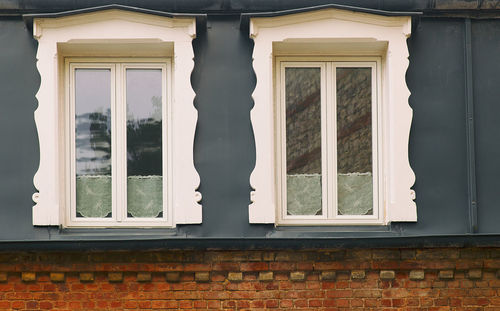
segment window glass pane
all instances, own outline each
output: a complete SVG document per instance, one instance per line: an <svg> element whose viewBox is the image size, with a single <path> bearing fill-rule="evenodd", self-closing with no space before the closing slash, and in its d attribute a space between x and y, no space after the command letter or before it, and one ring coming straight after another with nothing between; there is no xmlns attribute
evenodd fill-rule
<svg viewBox="0 0 500 311"><path fill-rule="evenodd" d="M338 215L373 215L372 139L372 68L364 68L336 67L337 115L337 165L338 181L337 185L338 199Z"/></svg>
<svg viewBox="0 0 500 311"><path fill-rule="evenodd" d="M163 202L162 163L162 69L126 69L127 137L127 207L128 217L162 217Z"/></svg>
<svg viewBox="0 0 500 311"><path fill-rule="evenodd" d="M76 217L92 217L96 218L111 217L112 205L111 159L111 69L75 69L75 140L76 182Z"/></svg>
<svg viewBox="0 0 500 311"><path fill-rule="evenodd" d="M286 137L287 211L287 215L322 215L322 195L321 176L322 172L321 161L321 68L298 68L287 67L285 71L285 94L286 116Z"/></svg>

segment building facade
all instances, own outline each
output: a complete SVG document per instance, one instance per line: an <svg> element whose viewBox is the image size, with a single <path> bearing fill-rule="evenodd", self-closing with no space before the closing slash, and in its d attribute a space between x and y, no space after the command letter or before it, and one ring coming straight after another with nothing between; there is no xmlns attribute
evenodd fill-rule
<svg viewBox="0 0 500 311"><path fill-rule="evenodd" d="M0 1L0 142L0 309L106 310L115 309L164 309L455 310L500 310L500 211L496 203L498 156L500 60L500 21L497 1L418 0L410 1L142 1Z"/></svg>

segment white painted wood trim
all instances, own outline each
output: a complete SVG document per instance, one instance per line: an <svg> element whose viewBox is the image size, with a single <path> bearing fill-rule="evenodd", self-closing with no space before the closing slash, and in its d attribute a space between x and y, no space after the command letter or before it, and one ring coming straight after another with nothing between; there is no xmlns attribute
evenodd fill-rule
<svg viewBox="0 0 500 311"><path fill-rule="evenodd" d="M352 52L359 46L363 47L361 55L378 56L382 58L382 125L382 137L379 143L383 166L380 171L382 177L380 194L384 199L385 218L382 223L394 221L416 221L417 217L414 192L411 188L415 180L415 176L409 164L408 153L408 144L412 115L412 110L408 104L409 91L405 81L405 75L408 65L408 51L406 40L411 32L411 17L403 16L392 17L333 9L327 9L319 11L264 18L251 18L250 23L250 37L254 39L253 65L257 80L256 86L253 93L254 107L251 112L251 120L254 132L256 148L256 165L250 177L250 183L253 189L249 209L249 223L276 223L277 198L276 189L278 171L274 162L276 125L274 120L275 94L273 80L274 60L273 47L274 42L306 43L315 45L339 43L342 49L337 49L329 56L357 56ZM381 51L374 43L387 43L387 48Z"/></svg>
<svg viewBox="0 0 500 311"><path fill-rule="evenodd" d="M173 78L174 86L172 92L172 104L171 117L173 129L172 142L172 185L174 217L174 222L178 224L197 223L202 223L202 206L198 203L201 199L201 193L197 191L200 183L200 178L194 166L193 152L195 132L197 120L197 111L194 107L193 102L195 95L190 83L190 79L191 73L194 67L194 53L190 39L183 42L176 42L174 49L174 61Z"/></svg>
<svg viewBox="0 0 500 311"><path fill-rule="evenodd" d="M200 223L202 218L200 201L202 196L196 191L199 185L199 176L194 167L193 156L194 135L197 118L197 112L193 105L194 95L190 82L190 75L194 65L194 55L191 43L196 34L196 22L194 18L186 17L163 17L116 9L57 18L35 18L33 24L34 37L38 40L37 65L41 78L41 84L36 96L39 105L35 113L35 121L38 133L40 148L40 165L34 177L34 186L38 191L33 196L33 225L61 225L68 188L66 184L62 144L65 136L64 103L64 82L61 82L65 56L59 53L58 44L63 43L77 47L79 43L92 44L99 48L100 54L89 55L88 48L84 56L103 57L102 51L120 45L133 44L137 46L143 44L150 45L172 43L174 47L174 55L160 55L166 57L173 57L173 82L171 100L172 126L172 152L170 161L175 169L171 172L173 200L172 205L175 223ZM148 55L148 51L129 49L127 57L138 56L142 57L157 56L157 51Z"/></svg>

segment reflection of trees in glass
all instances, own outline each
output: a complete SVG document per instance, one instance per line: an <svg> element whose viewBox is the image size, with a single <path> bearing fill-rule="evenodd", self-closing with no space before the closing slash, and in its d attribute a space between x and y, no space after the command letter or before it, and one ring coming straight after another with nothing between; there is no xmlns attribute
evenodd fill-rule
<svg viewBox="0 0 500 311"><path fill-rule="evenodd" d="M105 114L101 112L94 112L77 115L75 119L76 137L75 141L76 151L76 175L111 175L111 129L110 110L108 109Z"/></svg>
<svg viewBox="0 0 500 311"><path fill-rule="evenodd" d="M162 112L161 114L162 102L161 97L153 96L151 99L151 105L153 109L149 117L140 119L133 116L128 116L127 121L127 168L128 176L140 175L144 176L151 175L162 175Z"/></svg>
<svg viewBox="0 0 500 311"><path fill-rule="evenodd" d="M136 175L162 175L162 111L162 98L154 95L151 99L152 112L149 117L140 119L128 114L127 123L127 170L129 176ZM106 113L96 112L81 114L76 116L75 124L76 130L76 175L111 175L111 119L109 108Z"/></svg>

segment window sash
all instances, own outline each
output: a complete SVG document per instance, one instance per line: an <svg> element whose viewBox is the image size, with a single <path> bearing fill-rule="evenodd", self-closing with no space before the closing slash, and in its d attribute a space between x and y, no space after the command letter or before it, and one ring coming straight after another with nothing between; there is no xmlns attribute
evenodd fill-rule
<svg viewBox="0 0 500 311"><path fill-rule="evenodd" d="M173 226L173 219L171 191L172 184L171 179L171 124L170 120L171 112L171 62L170 58L154 59L115 59L111 62L107 59L68 58L65 62L66 66L66 76L65 83L67 108L66 126L68 135L66 151L67 189L66 207L63 211L66 226L75 227L120 227L159 226L166 227ZM111 146L112 218L76 217L76 157L75 134L75 70L80 68L97 69L111 69ZM161 69L162 144L162 217L157 218L143 217L127 217L127 126L126 89L126 69Z"/></svg>
<svg viewBox="0 0 500 311"><path fill-rule="evenodd" d="M306 57L276 57L276 67L275 84L278 89L275 95L277 104L276 133L277 163L276 167L277 183L277 225L315 225L328 224L357 225L361 224L374 225L383 224L383 217L382 182L381 170L382 160L379 155L383 147L379 142L379 137L382 133L380 117L381 113L381 74L380 58L376 57ZM286 115L285 68L311 68L321 68L321 121L322 193L322 215L287 215L287 202ZM338 215L337 192L337 113L336 74L337 68L371 68L371 99L372 107L371 111L372 155L373 205L373 215Z"/></svg>

